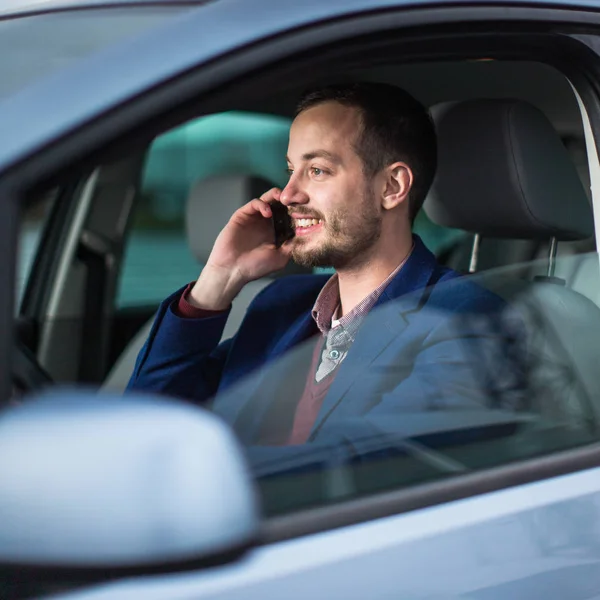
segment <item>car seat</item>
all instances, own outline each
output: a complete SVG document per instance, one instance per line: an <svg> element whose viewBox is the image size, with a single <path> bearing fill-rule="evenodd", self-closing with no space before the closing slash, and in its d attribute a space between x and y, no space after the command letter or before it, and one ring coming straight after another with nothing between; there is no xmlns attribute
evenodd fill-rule
<svg viewBox="0 0 600 600"><path fill-rule="evenodd" d="M431 110L438 133L438 172L424 207L431 220L439 225L462 229L474 235L470 272L477 272L477 252L487 237L517 240L539 240L549 243L550 250L544 275L532 276L530 265L513 266L485 271L473 276L482 284L496 292L517 308L524 320L528 341L529 409L560 425L595 431L598 427L600 408L600 308L589 299L597 293L592 290L587 297L567 287L566 263L559 265L562 277L557 277L556 243L590 238L593 234L593 212L577 172L558 134L541 111L523 101L483 99L437 105ZM587 286L600 286L599 274L597 270Z"/></svg>

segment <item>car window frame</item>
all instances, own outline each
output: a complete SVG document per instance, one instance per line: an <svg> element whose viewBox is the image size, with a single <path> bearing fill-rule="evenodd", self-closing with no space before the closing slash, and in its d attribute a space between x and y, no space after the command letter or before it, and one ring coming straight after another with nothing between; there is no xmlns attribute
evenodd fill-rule
<svg viewBox="0 0 600 600"><path fill-rule="evenodd" d="M43 302L44 291L43 286L44 279L52 276L52 263L50 259L59 245L69 225L69 208L72 196L72 186L67 187L57 187L56 194L52 207L43 226L32 263L27 275L18 309L19 316L25 318L35 318L39 305Z"/></svg>

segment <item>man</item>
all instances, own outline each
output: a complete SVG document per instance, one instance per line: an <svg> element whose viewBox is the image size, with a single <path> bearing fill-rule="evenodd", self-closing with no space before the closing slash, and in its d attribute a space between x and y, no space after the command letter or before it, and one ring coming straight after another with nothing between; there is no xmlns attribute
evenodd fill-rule
<svg viewBox="0 0 600 600"><path fill-rule="evenodd" d="M400 445L399 440L459 429L491 409L514 409L520 401L521 373L512 360L520 332L505 320L506 307L497 297L440 265L410 229L432 183L436 166L435 130L427 111L405 91L385 84L358 83L332 86L309 93L301 101L290 131L288 154L289 181L283 190L273 188L236 211L220 234L197 282L167 299L161 307L148 340L139 357L129 388L164 392L203 404L216 395L213 409L225 418L248 446L287 448L277 456L300 456L299 445L314 456L353 460ZM218 345L231 304L244 285L283 268L290 259L306 267L334 266L337 274L284 277L262 291L252 303L236 337ZM295 226L295 237L278 249L274 243L270 203L279 201L287 207Z"/></svg>

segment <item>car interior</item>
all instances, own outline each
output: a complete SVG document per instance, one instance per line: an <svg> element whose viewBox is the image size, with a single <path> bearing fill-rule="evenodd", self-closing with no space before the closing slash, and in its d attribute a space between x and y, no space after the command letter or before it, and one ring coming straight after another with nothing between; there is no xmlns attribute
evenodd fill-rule
<svg viewBox="0 0 600 600"><path fill-rule="evenodd" d="M301 87L262 99L259 105L195 119L158 137L143 151L97 169L92 180L78 190L78 203L68 209L79 213L79 227L63 233L63 258L52 290L39 278L47 266L37 250L51 242L53 224L65 219L58 192L45 194L26 216L23 229L19 329L22 340L53 380L102 384L111 389L123 391L160 300L197 277L217 235L235 209L273 185L285 185L285 153L288 130ZM344 74L347 79L369 79L398 84L431 108L450 102L517 99L540 110L558 134L579 177L584 195L590 200L590 181L581 113L569 81L554 68L538 62L480 59L451 62L377 66ZM545 268L551 239L517 230L514 236L495 235L493 226L479 239L477 272L524 263L530 272ZM474 236L471 226L461 226L461 219L441 219L426 208L418 217L415 229L443 263L466 274L469 270ZM585 236L572 235L557 241L555 268L561 268L563 257L587 257L574 263L569 273L563 274L569 286L595 302L600 302L592 218ZM225 336L232 336L253 296L266 284L267 280L254 283L237 300ZM449 145L461 147L461 128L450 136ZM463 171L461 190L473 185L472 174ZM277 277L302 270L292 264ZM106 253L112 254L110 267L103 264ZM444 169L446 157L440 154L440 171ZM45 304L45 315L36 310Z"/></svg>
<svg viewBox="0 0 600 600"><path fill-rule="evenodd" d="M331 83L332 77L319 71L310 76L299 70L300 85L285 81L275 93L253 95L222 110L189 119L78 177L63 182L33 199L22 223L17 324L19 350L14 366L14 389L20 393L54 382L86 384L120 392L125 388L160 301L197 278L219 232L235 209L274 185L285 186L285 155L288 131L297 98L307 84ZM495 58L474 50L468 58L400 62L381 56L350 60L334 79L383 81L401 86L430 108L440 137L438 176L414 228L443 264L486 282L495 287L533 316L552 313L553 344L547 335L533 342L541 356L557 353L580 371L573 375L580 383L569 400L551 403L554 416L570 410L576 422L593 430L589 397L599 397L593 378L593 355L588 346L576 346L573 326L589 340L600 339L600 268L596 251L585 128L579 101L568 79L555 67L533 60ZM272 278L266 278L248 286L237 299L223 338L233 336L251 300ZM291 263L278 277L303 271ZM505 137L505 118L512 126L513 139Z"/></svg>

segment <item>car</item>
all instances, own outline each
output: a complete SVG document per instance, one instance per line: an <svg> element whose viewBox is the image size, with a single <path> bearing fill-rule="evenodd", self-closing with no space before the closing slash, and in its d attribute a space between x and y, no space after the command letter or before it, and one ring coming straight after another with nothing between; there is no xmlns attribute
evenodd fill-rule
<svg viewBox="0 0 600 600"><path fill-rule="evenodd" d="M600 191L597 141L600 134L600 4L584 0L506 1L307 0L303 3L215 1L52 0L0 12L0 312L4 335L0 336L0 584L3 597L45 596L74 600L151 598L592 598L600 595L600 445L600 268L598 249ZM124 391L162 299L197 277L221 228L235 209L271 185L284 183L287 136L299 92L312 85L347 80L372 80L399 84L431 109L439 135L439 174L414 228L441 262L500 295L521 314L527 333L528 398L517 410L456 411L432 421L408 414L379 424L375 435L361 441L371 459L355 463L338 460L337 449L306 445L305 452L277 461L246 443L218 414L187 399ZM234 335L252 299L275 278L265 278L247 286L235 302L223 339ZM264 369L258 368L226 394L230 403L263 383ZM472 358L473 379L493 374L499 363L482 354ZM385 373L357 358L356 373L385 389ZM266 371L288 368L303 346L265 366ZM383 309L369 316L372 328L390 323ZM291 263L277 278L307 273ZM389 309L408 312L400 302Z"/></svg>

